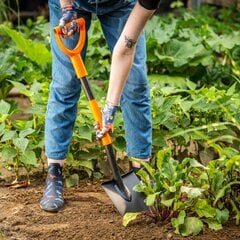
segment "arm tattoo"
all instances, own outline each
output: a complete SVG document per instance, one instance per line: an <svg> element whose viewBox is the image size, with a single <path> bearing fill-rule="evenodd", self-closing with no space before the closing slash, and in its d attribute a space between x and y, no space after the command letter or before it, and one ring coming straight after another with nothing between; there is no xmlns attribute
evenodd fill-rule
<svg viewBox="0 0 240 240"><path fill-rule="evenodd" d="M125 35L125 39L126 45L127 48L132 49L132 48L136 43L136 41L130 38Z"/></svg>

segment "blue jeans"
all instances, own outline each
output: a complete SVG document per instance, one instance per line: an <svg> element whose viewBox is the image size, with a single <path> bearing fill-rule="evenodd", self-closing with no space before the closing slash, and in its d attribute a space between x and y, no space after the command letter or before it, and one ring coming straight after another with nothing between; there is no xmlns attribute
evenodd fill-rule
<svg viewBox="0 0 240 240"><path fill-rule="evenodd" d="M81 90L81 86L80 82L77 78L71 63L69 59L58 47L52 32L53 27L57 26L61 17L61 10L59 6L59 1L53 0L49 0L51 36L51 48L53 56L52 69L52 79L46 115L45 126L45 151L48 158L61 160L65 159L71 140L75 121L78 109L77 108ZM127 154L132 157L143 159L151 156L152 138L152 130L150 98L146 69L146 50L144 33L142 34L137 45L135 60L121 98L121 106L124 122L127 147ZM87 30L90 26L92 13L96 13L101 24L104 35L111 51L119 37L126 21L132 9L135 4L135 0L110 0L104 3L92 4L85 0L75 0L74 3L78 13L78 17L84 17ZM75 35L68 39L64 40L67 47L72 48L75 46L78 36ZM85 58L87 42L81 57Z"/></svg>

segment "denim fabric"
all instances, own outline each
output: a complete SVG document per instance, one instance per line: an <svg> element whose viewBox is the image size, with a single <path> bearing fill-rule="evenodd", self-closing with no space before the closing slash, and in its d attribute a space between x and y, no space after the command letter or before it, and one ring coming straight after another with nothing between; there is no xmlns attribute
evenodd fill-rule
<svg viewBox="0 0 240 240"><path fill-rule="evenodd" d="M52 81L50 87L50 92L46 115L45 128L45 151L48 158L57 159L65 159L68 148L71 141L73 129L77 113L77 103L79 99L81 88L80 82L77 78L69 58L61 52L56 43L52 31L53 27L58 25L61 14L61 10L59 6L59 1L53 0L49 0L51 36L51 48L53 56L52 71ZM152 137L150 99L148 83L146 71L146 50L144 33L142 34L137 45L135 60L121 98L121 107L124 120L125 132L127 147L127 154L132 157L143 159L147 158L151 156ZM94 4L87 0L75 0L74 3L79 17L84 17L87 29L90 27L92 13L96 13L101 24L104 35L111 52L135 3L135 0L111 0L100 3ZM64 40L67 47L74 48L79 36L75 35L68 39ZM85 58L87 42L86 42L84 50L81 54Z"/></svg>

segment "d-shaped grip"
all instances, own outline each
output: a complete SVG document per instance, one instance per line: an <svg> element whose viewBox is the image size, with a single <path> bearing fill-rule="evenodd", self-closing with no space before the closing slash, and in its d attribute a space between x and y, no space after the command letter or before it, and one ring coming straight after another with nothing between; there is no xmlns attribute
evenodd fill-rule
<svg viewBox="0 0 240 240"><path fill-rule="evenodd" d="M79 26L80 35L79 38L78 42L74 49L69 49L63 44L62 39L63 34L61 29L62 28L58 26L53 29L54 31L55 37L59 47L67 56L71 57L77 54L81 53L82 49L83 49L86 38L86 33L85 22L84 18L78 18L76 20ZM69 28L70 24L71 23L67 23L66 26L67 30Z"/></svg>

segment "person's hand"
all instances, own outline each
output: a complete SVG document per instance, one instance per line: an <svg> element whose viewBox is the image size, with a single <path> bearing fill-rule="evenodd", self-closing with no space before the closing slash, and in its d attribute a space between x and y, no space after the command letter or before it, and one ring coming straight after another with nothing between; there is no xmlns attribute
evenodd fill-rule
<svg viewBox="0 0 240 240"><path fill-rule="evenodd" d="M104 137L107 132L112 132L113 130L113 123L115 114L118 108L118 106L112 105L108 103L107 102L102 112L102 129L99 128L99 124L96 124L95 127L96 133L96 137L99 141L102 137Z"/></svg>
<svg viewBox="0 0 240 240"><path fill-rule="evenodd" d="M64 37L68 37L72 35L76 32L77 32L79 28L76 20L77 16L77 14L73 5L71 5L62 8L62 16L60 20L59 21L59 26L60 26ZM66 23L69 23L70 21L70 25L68 29L66 26Z"/></svg>

